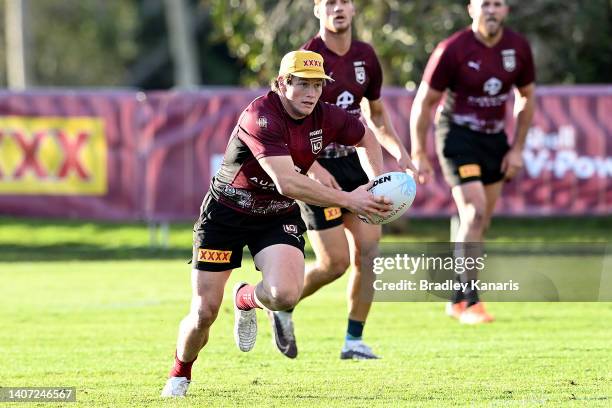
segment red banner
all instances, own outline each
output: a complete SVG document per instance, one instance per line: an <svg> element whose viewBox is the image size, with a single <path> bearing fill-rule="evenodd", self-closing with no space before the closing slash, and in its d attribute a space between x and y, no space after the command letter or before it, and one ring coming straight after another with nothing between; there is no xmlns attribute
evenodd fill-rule
<svg viewBox="0 0 612 408"><path fill-rule="evenodd" d="M0 92L0 214L10 215L122 220L141 219L164 220L193 220L197 215L199 205L220 162L229 136L240 113L252 99L263 92L232 89L216 89L193 92L82 92L60 91L17 93ZM496 212L511 215L612 215L612 86L589 87L539 87L534 122L530 130L524 155L526 166L522 175L507 185ZM438 172L435 181L419 188L413 208L408 212L412 216L445 216L455 212L449 188L442 179L434 152L434 141L431 135L427 145ZM385 89L384 100L399 135L409 147L409 119L413 94L401 89ZM386 156L386 167L393 170L393 160ZM508 134L512 134L513 121L509 120Z"/></svg>
<svg viewBox="0 0 612 408"><path fill-rule="evenodd" d="M571 87L539 87L537 91L536 110L524 153L525 169L519 177L505 185L502 198L498 203L495 213L514 216L555 215L612 215L612 86L575 86ZM448 187L444 181L435 155L433 134L429 136L427 145L431 158L435 161L436 181L420 187L410 213L414 216L435 216L451 214L456 212ZM409 117L413 96L406 91L393 89L385 92L386 105L391 109L391 115L399 135L404 136L404 142L409 146ZM515 127L512 118L512 101L508 106L508 122L507 133L511 138Z"/></svg>
<svg viewBox="0 0 612 408"><path fill-rule="evenodd" d="M96 92L45 91L39 92L14 93L0 92L0 214L43 217L62 217L96 219L136 219L142 217L141 189L142 169L142 157L138 155L138 118L147 108L141 101L143 95L132 92Z"/></svg>
<svg viewBox="0 0 612 408"><path fill-rule="evenodd" d="M261 93L241 90L224 90L187 93L161 92L150 94L147 99L153 116L141 134L142 152L147 158L145 177L144 212L147 218L168 220L185 219L192 219L197 216L201 202L208 189L210 181L220 164L229 137L242 110L256 97Z"/></svg>

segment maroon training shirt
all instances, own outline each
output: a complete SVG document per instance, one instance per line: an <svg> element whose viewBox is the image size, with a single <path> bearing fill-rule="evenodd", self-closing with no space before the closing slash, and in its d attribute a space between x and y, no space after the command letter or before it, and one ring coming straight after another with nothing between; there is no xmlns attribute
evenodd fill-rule
<svg viewBox="0 0 612 408"><path fill-rule="evenodd" d="M295 171L305 174L315 160L319 152L329 143L336 142L347 145L355 145L360 141L365 133L365 128L356 117L333 105L318 101L311 115L298 121L293 119L285 112L278 94L270 92L254 100L242 113L228 143L221 168L213 180L210 192L216 200L238 211L255 215L272 215L288 211L296 203L293 199L281 195L277 190L273 181L260 165L257 159L272 156L291 156L295 166Z"/></svg>
<svg viewBox="0 0 612 408"><path fill-rule="evenodd" d="M433 89L442 92L448 89L443 104L440 120L450 122L482 133L497 133L503 131L505 126L505 108L512 86L523 87L535 81L535 71L531 49L526 39L505 27L501 39L494 47L488 47L477 39L470 27L456 33L439 44L429 59L423 79Z"/></svg>
<svg viewBox="0 0 612 408"><path fill-rule="evenodd" d="M321 100L338 106L356 116L362 115L359 105L364 96L372 102L380 98L380 88L382 84L382 70L374 49L368 44L361 41L353 40L347 53L341 56L329 49L318 34L301 47L304 49L317 52L323 56L325 71L334 81L328 81L323 88L323 94ZM318 156L322 158L329 158L342 157L355 152L355 148L351 146L343 146L338 143L332 143Z"/></svg>
<svg viewBox="0 0 612 408"><path fill-rule="evenodd" d="M317 35L301 47L301 48L319 53L323 56L325 72L335 81L327 83L324 87L321 100L338 106L356 115L360 114L360 103L363 97L372 100L378 100L380 96L382 83L382 70L378 59L372 47L364 42L353 40L349 50L345 55L340 56L328 49L321 37Z"/></svg>

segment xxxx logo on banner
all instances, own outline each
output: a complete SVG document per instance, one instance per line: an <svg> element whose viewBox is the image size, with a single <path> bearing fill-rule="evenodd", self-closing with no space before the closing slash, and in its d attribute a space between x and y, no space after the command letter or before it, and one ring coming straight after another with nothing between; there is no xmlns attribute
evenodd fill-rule
<svg viewBox="0 0 612 408"><path fill-rule="evenodd" d="M0 116L0 194L61 195L104 195L107 191L107 146L102 119L93 117L44 117Z"/></svg>

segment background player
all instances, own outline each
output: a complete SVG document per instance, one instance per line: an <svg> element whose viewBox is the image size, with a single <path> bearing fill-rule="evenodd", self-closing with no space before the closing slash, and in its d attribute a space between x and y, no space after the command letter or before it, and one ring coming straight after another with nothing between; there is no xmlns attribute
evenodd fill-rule
<svg viewBox="0 0 612 408"><path fill-rule="evenodd" d="M341 354L342 359L366 359L377 358L370 348L362 342L362 332L371 306L373 295L372 259L377 256L381 230L381 226L365 224L345 209L336 206L324 207L300 203L302 214L308 228L308 236L316 256L316 263L307 268L302 298L309 296L325 285L343 276L350 263L352 270L347 290L348 300L348 326ZM407 151L398 138L380 97L382 81L382 71L377 57L371 45L352 39L352 19L356 12L353 2L349 0L314 0L314 13L320 23L319 33L302 47L317 52L324 56L326 71L335 81L324 88L322 100L339 106L356 116L361 116L360 103L364 108L365 118L383 147L395 158L401 170L413 167ZM332 144L323 151L309 172L309 176L327 186L348 191L367 182L368 178L361 167L354 147ZM291 310L277 313L273 316L273 329L278 349L287 357L294 358L297 353Z"/></svg>
<svg viewBox="0 0 612 408"><path fill-rule="evenodd" d="M216 318L223 296L225 284L232 270L241 265L243 247L248 245L256 266L262 273L263 280L254 286L241 282L234 287L235 339L240 351L250 351L255 343L257 328L255 308L284 310L296 304L302 292L304 277L304 225L294 198L325 206L338 205L363 215L387 213L392 207L386 198L374 196L366 190L372 183L360 187L349 193L330 188L310 179L305 175L321 149L331 142L362 146L370 171L376 175L381 172L382 162L381 150L373 135L358 119L335 106L319 102L324 80L329 78L324 72L322 56L311 51L296 51L285 55L271 92L253 101L242 113L228 143L221 168L212 180L211 187L203 202L200 217L194 228L194 242L191 310L180 324L174 366L161 396L185 396L191 377L191 368L199 352L207 342L210 327Z"/></svg>
<svg viewBox="0 0 612 408"><path fill-rule="evenodd" d="M458 32L441 42L431 55L412 107L411 118L412 156L419 171L419 182L425 182L431 178L433 170L426 153L426 137L431 122L430 117L432 108L438 105L446 91L446 96L436 118L437 153L446 180L452 189L452 195L459 211L460 225L456 238L456 242L481 242L489 225L497 200L500 196L504 179L509 180L523 167L522 151L534 111L535 72L530 46L522 36L503 26L509 10L505 0L472 0L467 7L472 21L471 27ZM487 313L476 291L469 290L464 293L458 291L447 308L447 313L464 323L473 324L493 321L493 317ZM514 109L516 123L513 144L509 147L505 131L505 107L512 85L516 86ZM464 246L463 255L477 256L481 246ZM475 271L470 271L459 278L465 281L476 279Z"/></svg>

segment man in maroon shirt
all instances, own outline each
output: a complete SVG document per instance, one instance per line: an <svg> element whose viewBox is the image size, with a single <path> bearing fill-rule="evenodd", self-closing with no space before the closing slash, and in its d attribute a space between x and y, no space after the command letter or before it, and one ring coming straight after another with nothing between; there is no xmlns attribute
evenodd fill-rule
<svg viewBox="0 0 612 408"><path fill-rule="evenodd" d="M371 359L377 357L362 339L362 332L372 303L373 293L372 259L377 256L381 230L380 226L363 223L356 216L340 206L323 206L299 203L307 226L309 239L316 256L316 262L307 268L302 299L315 293L318 289L342 276L351 263L352 273L349 281L348 296L349 307L347 331L340 357L344 359ZM382 70L374 50L370 45L352 38L352 18L356 12L352 0L314 0L314 14L319 19L320 27L319 33L302 47L319 53L324 57L326 73L335 80L325 87L321 99L344 109L359 118L362 113L360 105L364 100L364 118L381 144L396 159L400 169L405 170L413 166L405 148L398 138L381 99ZM351 191L368 180L360 164L355 148L335 142L323 150L309 172L309 176L327 186L346 191ZM276 312L271 316L273 331L277 347L286 357L295 358L298 352L293 327L291 310Z"/></svg>
<svg viewBox="0 0 612 408"><path fill-rule="evenodd" d="M382 172L381 150L372 133L356 118L340 108L319 101L325 80L331 80L324 72L322 56L311 51L294 51L283 58L278 76L272 85L273 91L254 100L242 113L228 143L221 169L212 180L211 187L202 204L200 216L194 227L193 264L192 278L193 294L190 313L180 323L174 366L161 396L185 396L191 377L191 366L208 339L209 328L215 320L220 307L226 282L232 270L241 265L243 247L248 246L256 266L262 273L263 279L256 286L241 282L234 287L233 295L235 316L234 337L239 350L247 352L252 349L256 341L257 326L255 309L284 310L296 304L302 292L304 277L304 225L295 199L323 206L340 206L367 217L372 214L386 214L391 208L389 200L384 197L376 197L367 191L371 183L359 187L349 193L325 186L305 176L319 153L326 145L334 142L357 146L368 160L364 163L374 176Z"/></svg>
<svg viewBox="0 0 612 408"><path fill-rule="evenodd" d="M523 166L522 151L534 111L535 71L530 46L522 36L504 27L504 21L509 11L505 0L471 0L468 9L472 22L471 27L456 33L439 44L431 56L412 106L411 119L412 154L419 172L419 182L426 182L434 174L424 146L431 121L431 110L445 97L436 117L437 153L445 178L451 187L460 217L460 226L455 239L461 243L482 241L505 180L511 179ZM458 291L447 307L447 313L467 324L485 323L494 320L479 300L477 291L469 289L464 292ZM506 103L512 86L516 86L514 110L516 125L512 146L508 145L507 137L504 132ZM480 245L458 245L456 251L457 256L477 256L482 250ZM476 271L469 271L457 278L467 283L476 279Z"/></svg>

